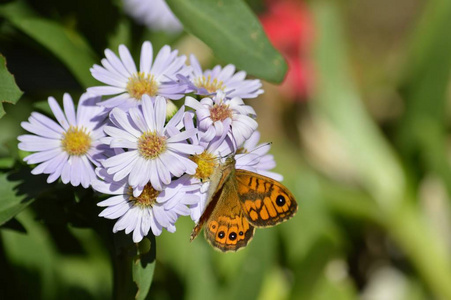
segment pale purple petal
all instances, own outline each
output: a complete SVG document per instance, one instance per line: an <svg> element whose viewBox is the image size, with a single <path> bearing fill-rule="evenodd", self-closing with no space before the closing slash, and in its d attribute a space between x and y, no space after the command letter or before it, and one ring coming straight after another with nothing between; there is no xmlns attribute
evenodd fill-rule
<svg viewBox="0 0 451 300"><path fill-rule="evenodd" d="M63 96L63 102L65 114L70 125L77 125L77 121L76 118L74 105L73 101L71 97L68 93L65 93Z"/></svg>
<svg viewBox="0 0 451 300"><path fill-rule="evenodd" d="M147 42L144 42L141 49L140 66L140 72L149 73L151 69L153 57L153 49L152 45L149 41L145 41Z"/></svg>
<svg viewBox="0 0 451 300"><path fill-rule="evenodd" d="M96 87L91 87L87 89L87 92L96 95L114 95L122 93L126 92L124 91L126 90L122 87L104 86L94 86Z"/></svg>
<svg viewBox="0 0 451 300"><path fill-rule="evenodd" d="M122 61L129 74L133 74L137 72L136 66L130 53L127 47L123 45L120 45L119 48L119 54Z"/></svg>
<svg viewBox="0 0 451 300"><path fill-rule="evenodd" d="M162 134L166 118L166 101L163 97L159 96L157 96L155 102L155 126L156 132Z"/></svg>
<svg viewBox="0 0 451 300"><path fill-rule="evenodd" d="M64 115L64 114L54 97L49 97L48 100L49 105L52 111L60 125L66 130L68 130L70 125L65 116Z"/></svg>

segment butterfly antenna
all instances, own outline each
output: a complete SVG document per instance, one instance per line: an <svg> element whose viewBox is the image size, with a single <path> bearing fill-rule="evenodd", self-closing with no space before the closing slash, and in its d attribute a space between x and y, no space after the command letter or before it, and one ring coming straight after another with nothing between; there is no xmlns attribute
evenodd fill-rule
<svg viewBox="0 0 451 300"><path fill-rule="evenodd" d="M268 143L263 143L254 148L253 150L248 153L251 153L265 146L272 145L272 142L266 142Z"/></svg>

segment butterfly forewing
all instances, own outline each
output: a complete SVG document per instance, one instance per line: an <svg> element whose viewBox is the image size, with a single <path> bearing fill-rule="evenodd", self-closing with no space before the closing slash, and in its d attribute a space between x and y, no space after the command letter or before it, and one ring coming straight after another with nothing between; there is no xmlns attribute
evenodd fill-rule
<svg viewBox="0 0 451 300"><path fill-rule="evenodd" d="M221 194L223 189L223 185L229 177L232 170L234 170L228 165L226 164L219 167L217 167L211 177L209 188L207 192L207 206L201 216L199 220L193 230L191 234L191 241L195 239L205 223L210 217L213 211L216 207Z"/></svg>
<svg viewBox="0 0 451 300"><path fill-rule="evenodd" d="M256 227L270 227L289 219L294 216L297 210L297 204L294 197L288 189L280 183L268 177L244 170L237 169L235 173L239 198L244 212L250 223Z"/></svg>
<svg viewBox="0 0 451 300"><path fill-rule="evenodd" d="M206 240L214 247L224 252L229 251L236 251L246 246L253 236L254 228L249 222L245 216L240 203L236 188L236 182L233 180L227 180L222 187L214 197L218 197L218 199L213 199L217 204L213 210L205 225L204 232Z"/></svg>

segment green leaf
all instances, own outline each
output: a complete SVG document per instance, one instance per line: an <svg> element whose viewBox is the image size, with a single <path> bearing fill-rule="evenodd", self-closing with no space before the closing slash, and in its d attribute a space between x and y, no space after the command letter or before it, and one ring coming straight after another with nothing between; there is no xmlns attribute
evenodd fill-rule
<svg viewBox="0 0 451 300"><path fill-rule="evenodd" d="M31 209L25 209L17 218L20 223L26 228L27 234L20 233L10 230L4 230L1 232L4 248L4 255L14 268L14 272L9 274L8 283L19 287L14 290L15 298L22 299L29 298L31 294L38 299L57 299L57 289L54 288L59 286L59 279L54 269L58 266L58 252L53 240L49 233L43 224L35 221L35 216ZM27 288L26 291L20 288L26 281ZM2 284L2 293L5 287ZM5 288L8 290L9 286Z"/></svg>
<svg viewBox="0 0 451 300"><path fill-rule="evenodd" d="M31 175L29 167L25 167L15 172L0 174L0 226L16 215L52 186L46 183L46 176L42 175Z"/></svg>
<svg viewBox="0 0 451 300"><path fill-rule="evenodd" d="M133 274L133 279L139 289L134 299L145 299L149 291L153 277L154 272L155 268L156 258L156 243L155 236L149 234L150 242L148 238L144 238L138 245L138 256L134 259L132 272Z"/></svg>
<svg viewBox="0 0 451 300"><path fill-rule="evenodd" d="M112 293L112 277L104 274L112 274L112 266L109 254L101 238L99 238L99 233L89 229L85 229L75 228L71 226L63 226L69 230L51 236L53 240L56 244L62 244L66 245L67 249L72 249L72 251L80 247L80 254L76 255L63 253L59 252L57 264L55 268L60 284L60 295L67 295L62 298L69 299L80 299L77 296L67 297L68 292L76 288L84 290L86 294L90 294L91 298L85 296L81 298L100 299L111 299ZM49 227L50 231L53 225L52 223Z"/></svg>
<svg viewBox="0 0 451 300"><path fill-rule="evenodd" d="M16 84L15 81L14 76L8 72L6 65L6 59L0 54L0 118L4 116L5 112L3 106L3 102L15 104L19 99L23 93Z"/></svg>
<svg viewBox="0 0 451 300"><path fill-rule="evenodd" d="M7 222L0 226L1 229L8 229L23 233L27 233L26 229L25 228L16 218L12 218Z"/></svg>
<svg viewBox="0 0 451 300"><path fill-rule="evenodd" d="M63 62L81 84L85 87L96 85L97 81L91 76L89 69L97 60L96 55L84 38L75 31L69 28L64 27L56 22L34 16L30 16L31 13L27 7L18 4L16 7L14 3L8 6L0 7L0 15L7 19L14 26L26 34L39 43L55 55L59 59Z"/></svg>
<svg viewBox="0 0 451 300"><path fill-rule="evenodd" d="M8 174L0 174L0 192L1 196L0 201L0 225L4 224L32 202L32 199L18 195L14 189L18 183L12 182L7 180Z"/></svg>
<svg viewBox="0 0 451 300"><path fill-rule="evenodd" d="M267 38L258 20L247 5L241 0L219 0L215 1L209 0L167 0L168 5L183 24L186 30L194 35L211 47L215 55L219 58L227 62L231 63L255 76L272 82L279 83L283 80L287 69L287 66L283 58L273 47Z"/></svg>
<svg viewBox="0 0 451 300"><path fill-rule="evenodd" d="M155 267L156 257L156 244L155 237L151 234L144 238L139 244L133 243L131 235L127 235L122 231L114 234L114 242L116 250L116 254L114 257L114 289L115 299L145 299L149 291L152 280Z"/></svg>

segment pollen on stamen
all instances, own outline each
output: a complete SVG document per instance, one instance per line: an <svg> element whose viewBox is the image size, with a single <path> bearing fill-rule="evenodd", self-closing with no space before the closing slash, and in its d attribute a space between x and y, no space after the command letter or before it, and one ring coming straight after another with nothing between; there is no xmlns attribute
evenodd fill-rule
<svg viewBox="0 0 451 300"><path fill-rule="evenodd" d="M229 107L229 105L225 104L221 101L220 103L213 105L214 106L210 108L210 117L213 122L218 121L223 121L228 118L232 118L232 111Z"/></svg>
<svg viewBox="0 0 451 300"><path fill-rule="evenodd" d="M146 132L141 135L138 141L138 151L141 156L146 159L153 159L157 157L166 150L166 137L157 135L157 132Z"/></svg>
<svg viewBox="0 0 451 300"><path fill-rule="evenodd" d="M212 154L206 151L205 151L200 154L191 156L190 159L197 164L197 167L196 172L193 176L198 179L204 181L209 179L217 165L217 157Z"/></svg>
<svg viewBox="0 0 451 300"><path fill-rule="evenodd" d="M157 202L157 198L160 193L160 191L155 190L149 182L144 188L142 192L138 197L134 197L133 194L133 190L130 186L128 192L129 198L129 202L130 202L135 206L137 206L141 208L151 208Z"/></svg>
<svg viewBox="0 0 451 300"><path fill-rule="evenodd" d="M224 91L226 87L225 87L224 83L216 78L212 80L210 75L206 78L205 76L199 77L198 77L194 80L194 84L199 88L204 88L209 93L213 93L217 91L217 90L221 90Z"/></svg>
<svg viewBox="0 0 451 300"><path fill-rule="evenodd" d="M130 77L127 83L126 88L131 97L135 99L140 100L144 94L146 94L151 97L156 96L158 92L158 84L153 75L142 73L144 72L139 72Z"/></svg>
<svg viewBox="0 0 451 300"><path fill-rule="evenodd" d="M77 128L79 127L70 126L68 130L64 133L61 141L61 145L63 149L67 153L72 156L81 156L86 154L91 146L92 140L85 127Z"/></svg>

